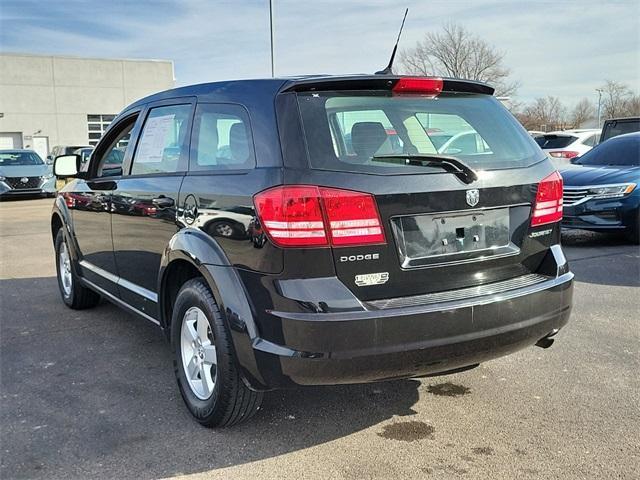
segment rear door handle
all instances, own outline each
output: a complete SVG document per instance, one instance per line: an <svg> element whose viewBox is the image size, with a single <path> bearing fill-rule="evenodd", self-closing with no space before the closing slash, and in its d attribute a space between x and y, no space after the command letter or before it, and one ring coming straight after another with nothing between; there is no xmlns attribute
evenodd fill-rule
<svg viewBox="0 0 640 480"><path fill-rule="evenodd" d="M161 196L160 197L152 199L152 204L157 208L161 208L159 209L172 207L175 205L175 201L172 198Z"/></svg>

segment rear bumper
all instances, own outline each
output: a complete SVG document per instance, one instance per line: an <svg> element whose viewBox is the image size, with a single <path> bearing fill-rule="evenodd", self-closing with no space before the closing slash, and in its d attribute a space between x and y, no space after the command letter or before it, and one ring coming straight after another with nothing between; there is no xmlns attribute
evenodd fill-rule
<svg viewBox="0 0 640 480"><path fill-rule="evenodd" d="M573 274L567 271L560 275L526 287L480 297L433 304L380 310L339 313L291 313L272 311L271 315L280 319L286 345L277 345L257 338L253 343L261 375L269 388L297 385L317 385L370 382L398 378L418 377L469 366L502 356L534 344L540 339L556 332L567 323L572 306Z"/></svg>

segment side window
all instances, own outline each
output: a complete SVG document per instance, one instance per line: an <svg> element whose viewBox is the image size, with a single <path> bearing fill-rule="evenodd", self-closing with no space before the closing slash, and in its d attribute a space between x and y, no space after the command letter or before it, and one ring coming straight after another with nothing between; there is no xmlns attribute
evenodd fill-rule
<svg viewBox="0 0 640 480"><path fill-rule="evenodd" d="M598 142L599 138L599 134L595 134L590 136L583 142L584 145L594 147Z"/></svg>
<svg viewBox="0 0 640 480"><path fill-rule="evenodd" d="M416 116L422 125L434 146L435 146L440 154L461 155L474 155L484 153L491 153L491 149L484 139L480 135L468 122L458 115L452 114L428 113L417 113Z"/></svg>
<svg viewBox="0 0 640 480"><path fill-rule="evenodd" d="M111 142L106 150L99 157L96 176L99 177L119 176L123 174L123 163L126 151L133 128L137 118L137 114L133 117L128 119L122 129ZM81 168L89 168L90 162L81 163Z"/></svg>
<svg viewBox="0 0 640 480"><path fill-rule="evenodd" d="M150 110L143 127L134 155L131 171L131 175L137 175L180 172L186 170L189 119L192 107L188 104L156 107Z"/></svg>
<svg viewBox="0 0 640 480"><path fill-rule="evenodd" d="M255 157L251 131L247 113L241 106L226 104L198 104L195 115L191 146L190 171L247 169L255 167Z"/></svg>

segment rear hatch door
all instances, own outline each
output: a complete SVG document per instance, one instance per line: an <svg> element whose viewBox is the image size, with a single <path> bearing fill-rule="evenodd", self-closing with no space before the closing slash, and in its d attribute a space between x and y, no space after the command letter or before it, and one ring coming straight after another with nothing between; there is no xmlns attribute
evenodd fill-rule
<svg viewBox="0 0 640 480"><path fill-rule="evenodd" d="M532 209L539 181L555 170L527 133L492 95L474 92L440 92L436 94L396 94L392 91L362 90L316 91L296 93L312 170L289 169L285 176L287 183L304 183L369 193L375 198L386 241L331 248L337 275L362 301L411 296L471 287L525 276L537 270L553 238L549 225L531 228ZM458 159L477 173L474 179L439 161L438 157Z"/></svg>

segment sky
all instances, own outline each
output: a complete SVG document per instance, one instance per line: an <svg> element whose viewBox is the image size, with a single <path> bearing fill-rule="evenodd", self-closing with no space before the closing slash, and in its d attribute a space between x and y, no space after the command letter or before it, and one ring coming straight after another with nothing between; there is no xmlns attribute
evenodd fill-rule
<svg viewBox="0 0 640 480"><path fill-rule="evenodd" d="M595 89L608 78L626 83L636 91L640 91L640 0L558 0L554 1L452 0L395 1L391 0L315 1L273 0L274 14L276 75L372 73L386 66L406 5L410 10L399 48L409 48L424 36L425 32L437 30L450 21L460 24L503 52L505 64L512 70L512 79L521 83L516 99L525 103L541 96L555 95L571 106L583 97L596 99ZM220 80L270 76L268 0L219 1L215 0L0 0L0 51L10 52L116 58L149 58L174 60L176 86Z"/></svg>

